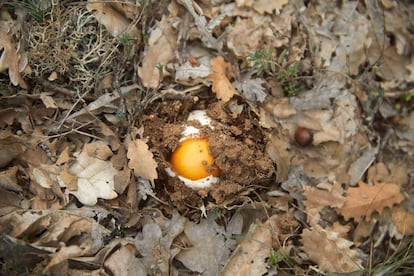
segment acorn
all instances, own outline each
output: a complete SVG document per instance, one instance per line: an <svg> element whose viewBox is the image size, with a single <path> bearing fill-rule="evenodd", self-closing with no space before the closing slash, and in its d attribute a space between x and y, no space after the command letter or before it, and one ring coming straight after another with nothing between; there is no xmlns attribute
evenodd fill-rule
<svg viewBox="0 0 414 276"><path fill-rule="evenodd" d="M308 146L312 143L313 139L313 134L312 130L309 129L304 127L298 127L295 131L294 136L296 143L303 147Z"/></svg>

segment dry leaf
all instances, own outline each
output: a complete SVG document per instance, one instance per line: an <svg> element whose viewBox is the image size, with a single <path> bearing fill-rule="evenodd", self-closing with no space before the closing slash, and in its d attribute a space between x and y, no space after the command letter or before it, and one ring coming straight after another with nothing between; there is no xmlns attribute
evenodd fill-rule
<svg viewBox="0 0 414 276"><path fill-rule="evenodd" d="M171 258L177 254L180 250L176 248L171 248L172 243L183 230L187 219L183 217L176 211L174 211L170 220L163 219L162 214L158 220L158 224L153 221L150 221L144 225L141 232L135 237L135 246L143 258L144 267L150 268L154 275L170 275L169 271L170 267Z"/></svg>
<svg viewBox="0 0 414 276"><path fill-rule="evenodd" d="M81 216L77 213L61 210L42 210L44 211L30 210L26 211L21 209L0 217L0 232L16 238L24 236L33 243L36 247L43 247L48 250L57 251L56 248L69 243L72 245L81 247L84 254L91 254L96 252L104 243L104 236L110 235L110 231L105 228L95 221L84 216Z"/></svg>
<svg viewBox="0 0 414 276"><path fill-rule="evenodd" d="M148 88L155 88L159 85L161 76L157 66L162 65L163 67L163 73L165 77L168 73L165 68L168 63L175 57L175 51L177 47L177 35L172 26L174 19L163 16L162 20L158 23L156 28L152 31L148 42L149 46L148 51L146 52L142 62L142 66L138 68L138 74L141 79L144 86Z"/></svg>
<svg viewBox="0 0 414 276"><path fill-rule="evenodd" d="M15 167L8 168L7 170L3 171L0 172L0 187L10 191L20 192L24 191L22 189L18 183L17 176L18 168L14 166Z"/></svg>
<svg viewBox="0 0 414 276"><path fill-rule="evenodd" d="M307 185L303 185L303 195L307 198L304 202L308 216L308 223L312 226L318 223L320 219L320 212L324 207L329 206L335 208L339 208L343 206L345 199L342 195L343 194L343 190L339 183L335 183L334 185L327 183L321 183L317 186L325 186L323 190L316 187L312 187Z"/></svg>
<svg viewBox="0 0 414 276"><path fill-rule="evenodd" d="M213 82L212 89L213 92L216 93L217 98L225 102L229 101L237 92L225 74L230 66L229 64L225 62L222 56L217 56L211 60L211 70L213 73L208 76L207 79Z"/></svg>
<svg viewBox="0 0 414 276"><path fill-rule="evenodd" d="M309 229L304 229L302 235L303 250L305 251L311 260L318 264L321 270L329 272L351 272L363 269L361 265L362 261L357 251L350 249L353 244L352 242L339 237L339 233L328 231L323 229L318 225L316 225Z"/></svg>
<svg viewBox="0 0 414 276"><path fill-rule="evenodd" d="M188 268L195 272L202 273L203 275L210 276L219 275L220 270L228 258L230 251L235 244L235 241L224 237L230 237L234 234L240 234L242 225L242 217L240 214L236 213L230 221L226 228L216 223L214 214L208 214L208 218L202 221L198 224L188 221L185 225L184 233L192 245L193 246L182 251L175 257L180 261ZM264 233L269 230L263 229ZM255 242L258 243L260 248L261 242ZM236 276L241 274L232 274Z"/></svg>
<svg viewBox="0 0 414 276"><path fill-rule="evenodd" d="M51 254L52 259L50 261L47 265L43 270L43 274L49 274L50 271L52 267L57 265L65 261L66 261L70 258L79 257L87 253L85 249L77 245L70 245L68 246L64 246L60 248L58 252Z"/></svg>
<svg viewBox="0 0 414 276"><path fill-rule="evenodd" d="M347 191L345 202L342 208L339 208L339 212L343 215L346 220L353 218L358 222L362 217L366 217L369 220L372 213L376 211L381 214L383 209L387 207L391 208L395 204L401 203L404 199L404 197L400 190L400 186L395 184L383 183L376 183L372 187L360 180L358 181L359 187L350 187Z"/></svg>
<svg viewBox="0 0 414 276"><path fill-rule="evenodd" d="M251 7L261 14L267 13L272 14L274 10L280 11L279 10L290 1L286 0L275 0L271 1L265 0L237 0L236 2L238 6L242 6Z"/></svg>
<svg viewBox="0 0 414 276"><path fill-rule="evenodd" d="M13 85L19 85L26 90L28 87L21 75L19 68L19 56L17 52L17 48L11 36L8 35L3 25L0 21L0 73L8 69L9 77Z"/></svg>
<svg viewBox="0 0 414 276"><path fill-rule="evenodd" d="M76 196L80 202L86 205L95 205L97 202L97 198L110 199L116 198L117 194L114 190L114 177L118 171L112 167L111 161L104 161L94 157L90 157L85 149L78 155L76 161L69 169L69 173L78 176L77 185L77 191L68 191Z"/></svg>
<svg viewBox="0 0 414 276"><path fill-rule="evenodd" d="M62 152L60 153L58 158L56 162L57 165L61 165L68 162L71 158L70 155L70 151L69 153L70 149L69 146L66 146Z"/></svg>
<svg viewBox="0 0 414 276"><path fill-rule="evenodd" d="M100 24L104 25L109 32L112 36L116 37L123 33L123 32L127 31L130 38L137 38L140 32L136 26L130 26L130 22L123 15L118 12L109 4L94 0L88 0L86 7L89 12L92 12L95 17Z"/></svg>
<svg viewBox="0 0 414 276"><path fill-rule="evenodd" d="M40 95L40 99L41 99L46 108L50 108L57 109L58 107L56 103L52 97L51 98L50 93L42 92Z"/></svg>
<svg viewBox="0 0 414 276"><path fill-rule="evenodd" d="M105 141L95 141L84 146L84 151L86 151L89 156L93 156L97 158L102 160L106 160L113 155L113 152Z"/></svg>
<svg viewBox="0 0 414 276"><path fill-rule="evenodd" d="M395 207L393 208L392 209L392 220L393 222L396 226L399 232L404 235L413 235L414 233L414 214L408 212L405 208L401 207Z"/></svg>
<svg viewBox="0 0 414 276"><path fill-rule="evenodd" d="M134 246L130 244L126 244L128 245L123 245L111 254L106 260L104 266L112 272L112 275L147 275L145 267L141 261L137 256L136 250Z"/></svg>
<svg viewBox="0 0 414 276"><path fill-rule="evenodd" d="M59 176L61 181L63 181L62 186L66 186L69 190L70 191L76 191L78 187L77 184L77 176L70 173L69 170L68 166L64 166L66 167L60 172Z"/></svg>
<svg viewBox="0 0 414 276"><path fill-rule="evenodd" d="M148 149L148 145L144 141L140 140L130 141L128 148L127 156L129 160L128 164L129 168L134 170L135 175L151 181L152 185L154 185L154 180L158 178L157 171L156 172L157 164L155 160L154 160L152 152Z"/></svg>
<svg viewBox="0 0 414 276"><path fill-rule="evenodd" d="M274 229L277 224L277 216L272 216L264 223L255 223L251 225L245 239L238 245L227 262L222 272L222 276L233 275L263 275L268 271L267 266L267 258L270 257L273 239L275 232L282 232Z"/></svg>
<svg viewBox="0 0 414 276"><path fill-rule="evenodd" d="M262 102L266 99L267 94L264 87L262 86L265 82L263 79L259 78L254 78L254 79L248 74L243 76L240 80L233 83L234 87L238 89L238 91L240 91L245 95L247 99L254 103L258 102Z"/></svg>

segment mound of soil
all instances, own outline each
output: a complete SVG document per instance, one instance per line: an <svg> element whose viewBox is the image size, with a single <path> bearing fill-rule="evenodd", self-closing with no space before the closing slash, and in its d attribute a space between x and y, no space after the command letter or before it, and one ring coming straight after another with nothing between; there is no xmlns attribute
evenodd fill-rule
<svg viewBox="0 0 414 276"><path fill-rule="evenodd" d="M176 208L185 213L205 205L207 209L218 207L231 207L231 205L242 203L250 192L264 187L274 181L276 170L275 165L265 152L267 142L264 130L257 124L258 120L256 115L250 110L248 105L241 98L225 103L209 97L201 100L198 96L181 99L159 99L147 105L138 126L144 128L144 138L148 139L148 144L151 149L158 164L158 178L155 183L158 197L163 200L171 202ZM210 189L206 188L195 190L188 187L176 177L170 177L164 169L171 167L168 161L171 154L178 145L183 131L186 126L194 126L200 130L200 137L209 139L209 149L215 160L215 164L220 168L220 182L212 185ZM197 121L187 121L188 114L194 110L205 110L212 121L213 129L207 126L203 126Z"/></svg>

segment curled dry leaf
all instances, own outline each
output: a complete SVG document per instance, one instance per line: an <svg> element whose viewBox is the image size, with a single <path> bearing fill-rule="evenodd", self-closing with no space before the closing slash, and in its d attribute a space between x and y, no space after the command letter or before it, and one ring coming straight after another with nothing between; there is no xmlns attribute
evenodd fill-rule
<svg viewBox="0 0 414 276"><path fill-rule="evenodd" d="M162 65L163 74L166 75L169 73L165 70L166 65L175 57L174 53L177 47L177 33L172 26L175 19L171 17L163 17L161 21L157 25L157 27L151 33L148 42L148 51L146 52L142 62L142 67L138 67L138 74L141 79L144 86L148 88L155 88L159 85L161 77L159 68L156 66Z"/></svg>
<svg viewBox="0 0 414 276"><path fill-rule="evenodd" d="M7 170L3 171L0 172L0 188L2 188L11 191L20 192L24 191L22 189L18 183L17 177L18 167L14 166L15 167L8 168Z"/></svg>
<svg viewBox="0 0 414 276"><path fill-rule="evenodd" d="M0 59L0 73L8 69L9 77L13 85L18 85L26 90L28 87L26 83L23 79L20 72L19 67L19 56L17 52L17 48L11 36L7 34L6 30L1 21L0 24L0 52L1 50Z"/></svg>
<svg viewBox="0 0 414 276"><path fill-rule="evenodd" d="M339 210L346 220L353 218L358 222L363 217L370 219L371 214L376 211L381 214L383 209L387 207L391 208L395 204L399 204L404 200L404 196L400 190L400 186L396 184L382 183L375 182L375 185L371 186L361 181L358 181L359 187L352 187L348 189L344 204Z"/></svg>
<svg viewBox="0 0 414 276"><path fill-rule="evenodd" d="M225 62L222 56L217 56L211 60L211 69L212 73L207 78L207 80L213 81L212 90L216 94L217 98L225 102L229 101L237 92L231 83L226 75L227 70L230 68L230 64Z"/></svg>
<svg viewBox="0 0 414 276"><path fill-rule="evenodd" d="M130 141L128 148L127 156L129 160L128 164L129 168L134 170L135 175L142 178L150 180L154 186L154 180L158 178L157 171L156 172L157 164L155 160L154 160L152 152L148 149L148 145L144 141L140 140Z"/></svg>
<svg viewBox="0 0 414 276"><path fill-rule="evenodd" d="M55 266L62 263L62 262L66 261L70 258L79 257L87 253L85 249L77 245L70 245L68 246L64 246L60 248L58 252L51 254L52 259L50 261L47 266L42 270L43 274L49 274L51 269Z"/></svg>
<svg viewBox="0 0 414 276"><path fill-rule="evenodd" d="M135 247L130 244L126 244L128 245L123 245L111 254L105 262L105 266L115 275L147 275L145 268L143 264L139 258L136 257L137 253Z"/></svg>

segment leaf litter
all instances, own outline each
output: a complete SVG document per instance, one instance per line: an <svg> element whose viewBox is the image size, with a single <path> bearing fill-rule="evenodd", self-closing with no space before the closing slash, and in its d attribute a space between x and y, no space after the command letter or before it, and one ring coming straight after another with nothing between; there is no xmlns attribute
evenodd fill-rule
<svg viewBox="0 0 414 276"><path fill-rule="evenodd" d="M197 273L203 275L300 275L312 273L412 273L413 260L412 245L414 218L413 52L411 45L414 38L412 18L414 7L409 1L344 1L340 2L264 1L125 1L104 3L90 0L73 3L66 1L48 1L42 6L26 0L21 3L7 2L0 4L0 239L1 274L46 274L161 275ZM209 150L220 170L220 181L209 188L192 189L167 171L171 168L169 159L189 126L209 140ZM195 110L205 110L213 127L186 118ZM305 146L297 140L297 128L306 129L312 139ZM29 259L22 260L16 252L23 252Z"/></svg>

